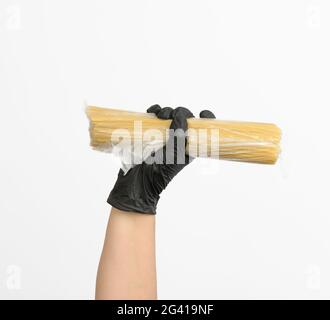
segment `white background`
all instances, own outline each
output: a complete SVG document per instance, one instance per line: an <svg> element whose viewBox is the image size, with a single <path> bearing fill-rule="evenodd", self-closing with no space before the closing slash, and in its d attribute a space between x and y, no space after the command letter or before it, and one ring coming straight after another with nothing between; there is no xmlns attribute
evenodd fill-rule
<svg viewBox="0 0 330 320"><path fill-rule="evenodd" d="M329 112L330 58L330 2L318 0L236 1L150 0L92 1L0 0L0 136L1 142L0 195L0 299L93 299L96 270L110 207L105 201L115 181L119 166L112 156L92 151L89 147L88 123L84 113L84 103L141 111L154 103L174 107L180 105L188 107L196 114L205 107L214 111L218 118L226 119L274 122L282 128L285 136L281 161L275 166L267 166L216 161L196 160L171 183L159 202L157 221L157 245L159 298L213 299L246 298L330 298Z"/></svg>

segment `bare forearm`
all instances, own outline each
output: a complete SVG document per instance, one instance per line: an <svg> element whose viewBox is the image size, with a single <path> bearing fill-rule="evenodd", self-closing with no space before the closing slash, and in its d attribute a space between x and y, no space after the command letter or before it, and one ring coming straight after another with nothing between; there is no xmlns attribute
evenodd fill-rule
<svg viewBox="0 0 330 320"><path fill-rule="evenodd" d="M100 261L97 278L96 293L96 299L157 299L156 278L155 243L155 216L146 214L130 213L112 208L106 234L102 255Z"/></svg>

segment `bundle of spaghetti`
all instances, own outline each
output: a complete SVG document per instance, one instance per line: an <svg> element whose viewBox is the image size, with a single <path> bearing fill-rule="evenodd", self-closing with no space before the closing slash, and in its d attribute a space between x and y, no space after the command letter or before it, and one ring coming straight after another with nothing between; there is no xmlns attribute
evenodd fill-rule
<svg viewBox="0 0 330 320"><path fill-rule="evenodd" d="M265 123L233 121L226 121L214 119L204 119L190 118L188 121L188 135L186 153L194 157L205 157L245 162L265 164L275 164L280 154L280 149L281 131L275 124ZM167 138L171 120L163 120L159 119L153 114L124 111L116 109L110 109L102 107L90 106L85 110L90 122L90 144L94 149L102 151L109 151L117 143L123 139L133 142L139 141L144 145L150 143L151 139L154 143L165 144Z"/></svg>

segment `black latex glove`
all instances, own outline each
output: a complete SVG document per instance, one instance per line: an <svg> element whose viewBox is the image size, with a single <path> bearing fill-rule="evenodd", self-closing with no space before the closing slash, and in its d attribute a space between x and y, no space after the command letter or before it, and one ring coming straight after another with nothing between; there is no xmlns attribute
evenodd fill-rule
<svg viewBox="0 0 330 320"><path fill-rule="evenodd" d="M183 107L179 107L174 109L168 107L162 108L158 105L153 105L146 111L149 113L155 113L159 119L173 119L170 128L175 130L179 129L174 136L171 131L167 144L156 152L149 156L146 160L130 169L125 176L122 169L119 171L118 178L113 189L108 198L107 202L116 208L123 211L144 213L151 214L156 214L156 208L160 194L177 173L181 171L187 164L192 161L192 158L185 154L186 137L185 133L188 128L187 119L195 116L189 110ZM205 110L200 113L200 118L216 118L211 111Z"/></svg>

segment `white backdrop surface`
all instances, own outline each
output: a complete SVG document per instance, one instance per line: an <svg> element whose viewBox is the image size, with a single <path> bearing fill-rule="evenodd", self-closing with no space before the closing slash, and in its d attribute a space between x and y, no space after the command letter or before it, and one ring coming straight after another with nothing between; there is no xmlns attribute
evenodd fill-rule
<svg viewBox="0 0 330 320"><path fill-rule="evenodd" d="M142 111L155 102L165 106L187 106L196 114L202 109L209 108L221 119L247 120L277 123L284 130L283 159L275 166L267 166L216 161L196 160L173 180L160 199L157 220L157 246L159 299L182 299L330 298L329 112L330 102L330 2L320 0L236 1L154 0L127 1L0 0L0 139L1 143L0 180L0 299L93 299L96 270L109 212L106 199L115 181L119 166L112 156L92 151L89 147L88 124L84 112L84 103Z"/></svg>

